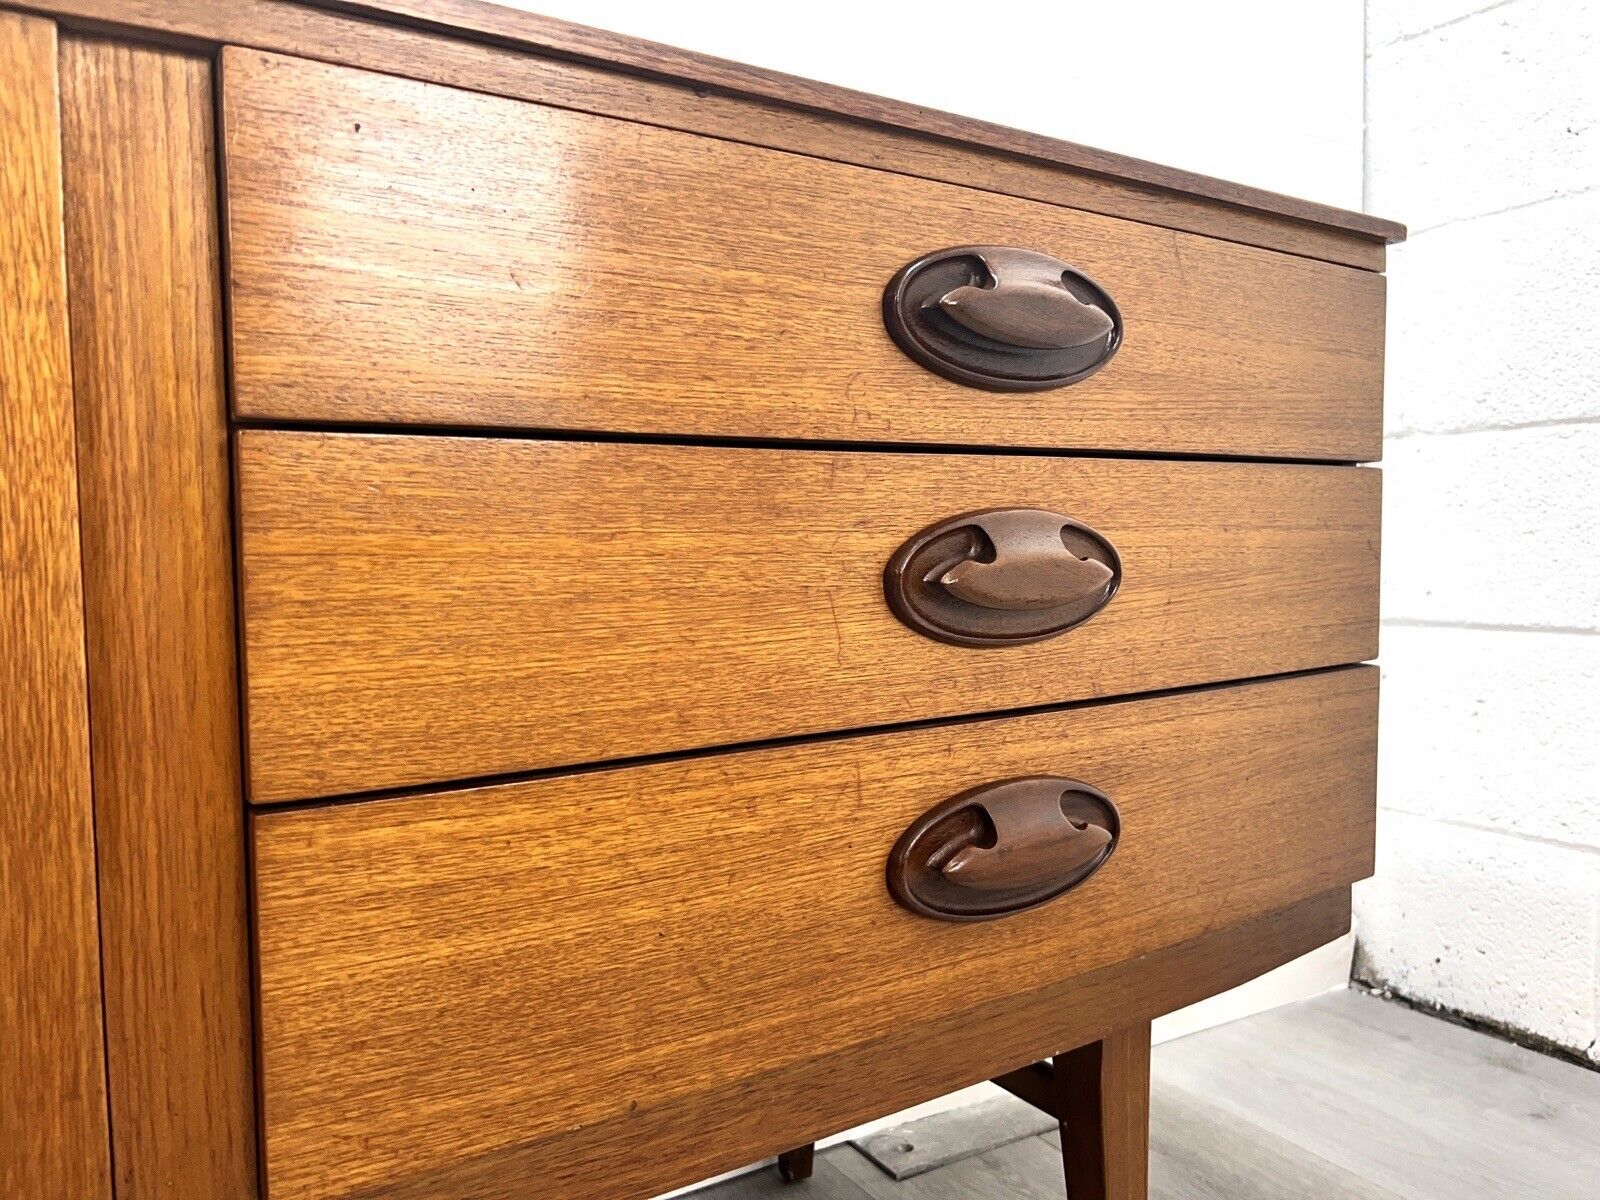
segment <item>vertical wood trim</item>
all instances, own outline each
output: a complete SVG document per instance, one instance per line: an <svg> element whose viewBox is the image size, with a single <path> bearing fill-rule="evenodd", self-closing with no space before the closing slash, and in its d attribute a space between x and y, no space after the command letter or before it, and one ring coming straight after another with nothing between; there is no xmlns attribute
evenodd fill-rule
<svg viewBox="0 0 1600 1200"><path fill-rule="evenodd" d="M50 21L0 12L0 503L0 1195L35 1200L85 1200L110 1194L94 868L94 842L71 378L63 256L56 30Z"/></svg>
<svg viewBox="0 0 1600 1200"><path fill-rule="evenodd" d="M71 38L62 45L62 96L73 355L78 401L84 556L112 1126L118 1200L247 1198L257 1193L245 843L240 779L230 513L211 65L206 59L145 47Z"/></svg>
<svg viewBox="0 0 1600 1200"><path fill-rule="evenodd" d="M1060 1124L1067 1191L1072 1200L1146 1200L1148 1193L1151 1025L1146 1020L1115 1031L1104 1038L1054 1058L1056 1111Z"/></svg>

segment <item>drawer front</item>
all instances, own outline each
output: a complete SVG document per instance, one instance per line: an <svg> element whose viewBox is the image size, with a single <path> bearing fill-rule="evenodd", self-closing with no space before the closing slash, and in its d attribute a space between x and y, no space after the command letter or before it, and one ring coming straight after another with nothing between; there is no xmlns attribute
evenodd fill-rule
<svg viewBox="0 0 1600 1200"><path fill-rule="evenodd" d="M1062 982L1341 887L1371 872L1377 672L1358 668L1170 696L545 779L462 792L255 816L264 1131L273 1197L639 1196L775 1151L781 1138L874 1115L873 1103L913 1102L1061 1048L1065 1004L1045 1000ZM1043 772L1098 786L1120 810L1121 838L1106 865L1068 895L1016 916L971 925L927 919L895 903L885 885L885 859L904 828L934 804L975 784ZM918 1032L961 1025L984 1032L963 1077L950 1077L944 1059L968 1054L948 1037L922 1041ZM642 1154L635 1139L670 1113L693 1116L660 1154ZM871 1071L840 1070L841 1054L873 1046ZM774 1098L764 1083L785 1071L804 1085ZM1143 1002L1126 996L1123 1009L1097 1014L1110 1025Z"/></svg>
<svg viewBox="0 0 1600 1200"><path fill-rule="evenodd" d="M1384 278L1374 273L976 190L350 69L232 49L224 53L223 93L236 413L251 418L778 438L1137 450L1340 460L1374 460L1380 453ZM881 295L901 266L937 250L979 243L1018 247L1063 259L1100 284L1122 310L1125 343L1103 371L1062 390L1016 395L958 385L912 363L885 334Z"/></svg>
<svg viewBox="0 0 1600 1200"><path fill-rule="evenodd" d="M1028 706L1335 665L1376 655L1380 472L1366 468L971 455L814 452L245 430L237 446L251 794L258 803L463 779L613 758ZM1021 646L969 648L915 633L885 603L884 567L899 546L926 526L961 513L1020 505L1057 511L1096 530L1121 556L1122 586L1101 613L1062 636Z"/></svg>

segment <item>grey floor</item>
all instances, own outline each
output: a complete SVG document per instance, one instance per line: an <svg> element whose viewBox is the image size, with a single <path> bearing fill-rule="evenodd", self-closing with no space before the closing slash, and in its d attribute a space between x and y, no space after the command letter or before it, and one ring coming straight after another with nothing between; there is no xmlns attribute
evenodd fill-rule
<svg viewBox="0 0 1600 1200"><path fill-rule="evenodd" d="M1345 992L1287 1007L1159 1046L1153 1066L1151 1196L1157 1200L1595 1200L1600 1197L1600 1073L1556 1060L1359 993ZM888 1150L943 1163L898 1181L854 1145L837 1146L819 1156L813 1181L786 1188L771 1169L705 1190L694 1200L1065 1200L1055 1134L1021 1130L1028 1117L1005 1100L986 1105L982 1115L944 1114L896 1131ZM981 1146L1021 1133L1020 1139L985 1151Z"/></svg>

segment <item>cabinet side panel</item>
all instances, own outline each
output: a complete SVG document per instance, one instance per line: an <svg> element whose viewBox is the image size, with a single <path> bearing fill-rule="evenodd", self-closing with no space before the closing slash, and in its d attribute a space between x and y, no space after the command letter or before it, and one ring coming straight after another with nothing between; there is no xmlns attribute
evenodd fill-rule
<svg viewBox="0 0 1600 1200"><path fill-rule="evenodd" d="M49 21L0 12L0 297L0 682L0 1196L74 1200L110 1196L98 952L95 919L94 845L70 364L61 225L61 174L56 31Z"/></svg>
<svg viewBox="0 0 1600 1200"><path fill-rule="evenodd" d="M84 570L97 802L111 1105L118 1199L254 1196L257 1188L244 830L241 807L230 516L210 62L199 57L93 40L69 40L61 48L67 212L66 225L82 479Z"/></svg>

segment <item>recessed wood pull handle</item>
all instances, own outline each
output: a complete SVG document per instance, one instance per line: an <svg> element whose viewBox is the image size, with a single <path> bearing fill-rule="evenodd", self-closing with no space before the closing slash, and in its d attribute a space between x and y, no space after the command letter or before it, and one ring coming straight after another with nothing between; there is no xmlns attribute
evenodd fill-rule
<svg viewBox="0 0 1600 1200"><path fill-rule="evenodd" d="M905 831L888 857L888 885L897 902L922 915L951 921L976 921L1008 915L1040 905L1081 884L1111 856L1120 835L1120 819L1114 804L1099 790L1072 778L1053 776L1030 776L992 783L960 793L929 810Z"/></svg>
<svg viewBox="0 0 1600 1200"><path fill-rule="evenodd" d="M886 288L883 305L886 328L898 345L913 359L937 373L972 386L1005 391L1040 390L1078 382L1106 364L1122 342L1122 318L1116 305L1102 287L1063 261L1038 252L1002 246L966 246L946 249L916 260L899 271Z"/></svg>
<svg viewBox="0 0 1600 1200"><path fill-rule="evenodd" d="M1013 645L1051 637L1084 622L1110 602L1121 582L1121 561L1113 545L1096 531L1059 513L1034 508L984 510L951 519L927 528L900 547L885 568L885 594L891 608L907 626L937 640L968 646Z"/></svg>

